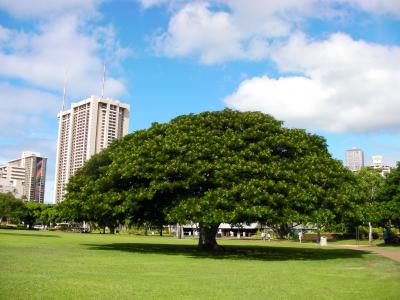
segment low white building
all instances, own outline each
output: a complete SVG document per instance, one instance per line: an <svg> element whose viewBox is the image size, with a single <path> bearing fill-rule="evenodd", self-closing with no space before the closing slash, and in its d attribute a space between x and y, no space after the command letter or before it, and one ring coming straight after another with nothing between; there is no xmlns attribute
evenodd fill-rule
<svg viewBox="0 0 400 300"><path fill-rule="evenodd" d="M372 158L372 166L370 166L374 169L382 171L379 173L383 176L384 176L391 172L392 169L393 168L387 165L384 165L383 160L383 156L381 155L373 155Z"/></svg>

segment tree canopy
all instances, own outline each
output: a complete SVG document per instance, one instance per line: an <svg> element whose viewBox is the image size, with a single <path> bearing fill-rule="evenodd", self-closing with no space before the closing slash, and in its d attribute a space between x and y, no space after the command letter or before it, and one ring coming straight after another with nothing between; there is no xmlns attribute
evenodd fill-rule
<svg viewBox="0 0 400 300"><path fill-rule="evenodd" d="M220 223L241 223L258 222L272 224L299 222L329 223L342 218L345 213L352 211L353 200L352 185L355 176L329 154L324 138L298 129L284 128L281 122L268 115L258 112L239 112L227 109L220 111L180 116L165 124L155 123L148 129L129 134L89 160L68 183L65 205L73 205L76 209L76 218L106 220L114 226L127 218L132 222L141 223L147 222L160 225L168 223L198 223L200 227L199 247L205 249L216 248L215 233Z"/></svg>
<svg viewBox="0 0 400 300"><path fill-rule="evenodd" d="M357 182L357 196L359 199L359 204L358 208L355 213L352 220L354 224L364 224L368 222L378 223L381 221L381 217L379 199L379 195L381 194L381 190L385 182L385 178L381 174L379 169L374 169L367 167L365 167L355 173L356 178Z"/></svg>
<svg viewBox="0 0 400 300"><path fill-rule="evenodd" d="M25 206L23 201L14 197L15 196L11 193L0 193L0 221L4 220L2 219L6 219L9 221L19 222L22 219L25 212Z"/></svg>
<svg viewBox="0 0 400 300"><path fill-rule="evenodd" d="M400 230L400 162L398 162L397 167L388 174L381 190L378 196L379 201L381 201L381 219L383 222L390 223L397 226Z"/></svg>
<svg viewBox="0 0 400 300"><path fill-rule="evenodd" d="M124 204L122 192L118 187L118 179L109 177L110 166L111 162L111 157L110 153L111 148L93 156L85 164L82 168L78 170L75 176L71 177L68 184L68 188L67 201L62 202L60 211L64 218L76 221L92 221L97 223L101 228L109 227L112 233L117 226L125 221L126 217L126 210ZM114 150L113 155L119 155Z"/></svg>
<svg viewBox="0 0 400 300"><path fill-rule="evenodd" d="M10 193L0 193L0 222L4 219L13 223L19 223L23 222L29 229L32 229L34 225L38 223L47 224L58 221L59 212L57 206L49 204L40 203L34 202L28 202L14 197L14 195Z"/></svg>

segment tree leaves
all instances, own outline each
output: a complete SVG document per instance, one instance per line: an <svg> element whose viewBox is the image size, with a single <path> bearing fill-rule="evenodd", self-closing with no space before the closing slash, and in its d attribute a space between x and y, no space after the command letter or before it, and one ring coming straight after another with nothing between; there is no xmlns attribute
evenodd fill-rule
<svg viewBox="0 0 400 300"><path fill-rule="evenodd" d="M178 117L166 124L155 123L148 129L135 132L115 142L100 154L92 157L70 181L68 187L67 202L76 209L76 219L98 220L102 218L114 219L114 223L120 223L127 217L134 223L149 222L155 224L195 222L211 226L220 222L233 223L258 221L271 223L316 220L328 222L338 218L346 207L350 207L351 196L346 191L355 177L329 154L324 139L300 129L282 128L282 122L259 112L239 112L226 109L222 111L186 115Z"/></svg>

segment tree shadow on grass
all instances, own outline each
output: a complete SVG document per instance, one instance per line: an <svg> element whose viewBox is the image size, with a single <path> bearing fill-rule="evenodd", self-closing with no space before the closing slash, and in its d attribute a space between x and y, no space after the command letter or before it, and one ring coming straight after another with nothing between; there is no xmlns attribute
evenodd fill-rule
<svg viewBox="0 0 400 300"><path fill-rule="evenodd" d="M223 251L212 252L198 251L195 245L181 245L163 244L141 243L112 243L110 244L83 244L91 250L122 251L134 253L147 254L178 255L194 258L199 258L245 260L277 261L296 260L324 260L354 258L361 258L370 254L362 251L346 249L314 248L281 247L271 246L247 246L243 245L239 246L225 246Z"/></svg>
<svg viewBox="0 0 400 300"><path fill-rule="evenodd" d="M20 233L14 233L4 232L0 232L0 235L4 235L21 236L38 237L55 237L59 238L61 236L49 234L41 235L43 234L36 234Z"/></svg>

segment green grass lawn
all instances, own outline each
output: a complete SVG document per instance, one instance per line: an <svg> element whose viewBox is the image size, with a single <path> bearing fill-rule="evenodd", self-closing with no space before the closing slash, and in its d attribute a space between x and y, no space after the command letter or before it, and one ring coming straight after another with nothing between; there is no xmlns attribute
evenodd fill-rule
<svg viewBox="0 0 400 300"><path fill-rule="evenodd" d="M178 240L174 238L146 237L123 235L111 235L5 230L0 230L0 299L206 299L393 299L399 299L400 281L400 263L374 254L369 254L357 251L328 248L320 248L316 245L287 242L272 242L223 240L219 242L227 249L223 253L209 254L196 251L194 239Z"/></svg>
<svg viewBox="0 0 400 300"><path fill-rule="evenodd" d="M367 246L380 248L389 250L394 251L400 251L400 245L385 245L384 241L382 240L373 240L372 245L370 246L368 240L363 240L350 239L346 240L332 240L328 241L328 244L335 245L354 245Z"/></svg>

